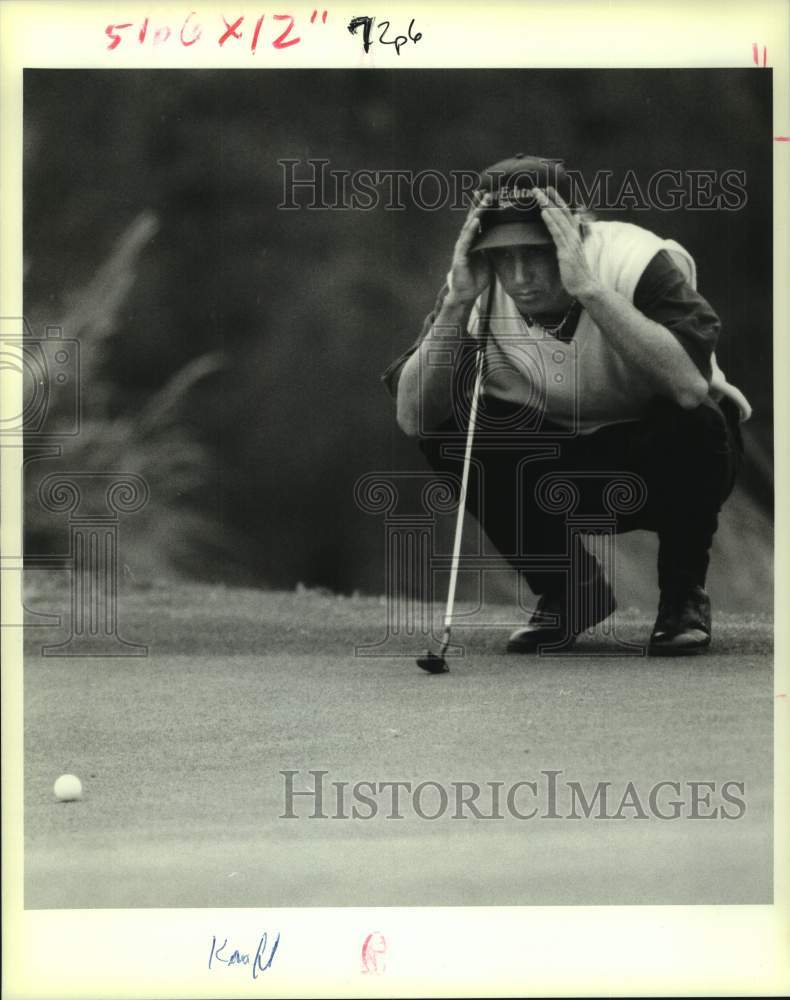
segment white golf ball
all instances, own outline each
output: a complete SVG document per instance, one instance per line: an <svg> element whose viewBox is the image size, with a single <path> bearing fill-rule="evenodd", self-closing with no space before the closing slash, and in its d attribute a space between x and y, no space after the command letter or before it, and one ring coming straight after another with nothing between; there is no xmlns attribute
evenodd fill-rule
<svg viewBox="0 0 790 1000"><path fill-rule="evenodd" d="M70 774L62 774L56 781L53 788L54 794L59 801L66 802L75 801L80 799L82 795L82 785L80 780L77 776Z"/></svg>

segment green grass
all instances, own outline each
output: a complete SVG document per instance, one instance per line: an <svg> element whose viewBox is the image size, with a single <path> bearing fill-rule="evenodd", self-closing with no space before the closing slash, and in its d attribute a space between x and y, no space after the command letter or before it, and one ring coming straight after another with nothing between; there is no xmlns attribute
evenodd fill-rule
<svg viewBox="0 0 790 1000"><path fill-rule="evenodd" d="M127 581L122 584L119 605L119 632L128 640L147 644L155 653L223 652L233 656L280 649L293 653L351 653L357 646L374 644L386 636L387 605L384 597L335 595L302 587L290 592L164 581L142 586ZM714 608L715 641L722 654L735 656L750 652L768 653L772 649L773 635L771 614L719 612ZM502 649L509 630L525 622L528 612L506 604L492 604L469 622L456 625L456 636L471 652L494 653ZM68 614L68 574L30 572L25 601L31 612ZM652 625L653 616L632 607L617 611L618 634L630 642L644 642ZM42 642L56 642L66 634L53 628L30 628L26 637L31 649ZM611 641L602 637L582 642L591 650L612 648ZM433 610L434 629L440 638L444 608L440 602ZM419 649L419 636L404 636L401 647L406 651ZM475 609L466 601L456 607L460 616Z"/></svg>

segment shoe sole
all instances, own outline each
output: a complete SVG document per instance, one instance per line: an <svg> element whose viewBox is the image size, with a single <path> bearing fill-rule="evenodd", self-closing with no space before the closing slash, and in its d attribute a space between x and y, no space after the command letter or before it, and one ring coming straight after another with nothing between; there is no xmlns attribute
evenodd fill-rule
<svg viewBox="0 0 790 1000"><path fill-rule="evenodd" d="M560 640L548 638L534 642L521 644L511 643L506 644L506 653L511 653L524 655L535 654L540 650L547 652L556 652L569 650L575 646L576 642L576 637L572 637L564 640Z"/></svg>
<svg viewBox="0 0 790 1000"><path fill-rule="evenodd" d="M617 603L612 595L611 603L606 614L587 625L584 630L568 638L556 638L548 637L521 644L508 642L505 648L506 653L527 654L536 653L540 647L546 647L545 652L554 651L563 651L573 648L579 635L583 635L587 631L607 620L617 609Z"/></svg>
<svg viewBox="0 0 790 1000"><path fill-rule="evenodd" d="M700 645L685 647L652 647L648 646L648 656L653 657L674 657L699 655L705 653L710 647L710 643Z"/></svg>

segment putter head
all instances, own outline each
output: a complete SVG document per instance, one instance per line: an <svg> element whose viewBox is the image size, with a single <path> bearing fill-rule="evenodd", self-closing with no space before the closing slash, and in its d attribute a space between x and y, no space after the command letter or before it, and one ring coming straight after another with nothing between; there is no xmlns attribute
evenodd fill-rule
<svg viewBox="0 0 790 1000"><path fill-rule="evenodd" d="M429 651L426 651L425 655L417 659L417 665L422 669L429 673L436 674L449 672L449 667L446 662L445 658Z"/></svg>

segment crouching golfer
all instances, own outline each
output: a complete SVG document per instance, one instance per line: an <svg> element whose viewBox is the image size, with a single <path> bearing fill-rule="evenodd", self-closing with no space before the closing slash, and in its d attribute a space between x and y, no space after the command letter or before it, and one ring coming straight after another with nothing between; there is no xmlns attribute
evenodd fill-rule
<svg viewBox="0 0 790 1000"><path fill-rule="evenodd" d="M717 367L714 351L721 324L711 307L695 288L695 262L683 247L631 223L595 221L570 207L570 182L560 162L519 155L488 168L455 245L449 275L416 343L381 376L397 402L397 423L420 447L433 469L460 473L463 452L458 443L469 415L469 363L484 336L485 349L480 408L472 458L477 480L469 489L467 507L502 554L512 560L540 600L527 625L510 636L508 651L529 653L541 645L567 641L609 616L616 608L614 595L596 558L581 545L570 573L555 558L567 549L566 519L541 502L535 487L547 472L562 473L582 491L606 473L635 475L644 488L640 509L618 517L615 532L644 528L658 533L659 610L648 648L653 656L698 653L711 641L711 606L704 585L720 507L731 492L743 449L738 424L751 414L747 401Z"/></svg>

